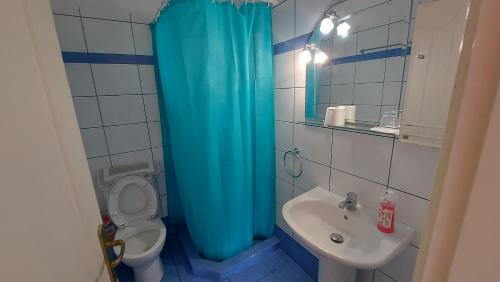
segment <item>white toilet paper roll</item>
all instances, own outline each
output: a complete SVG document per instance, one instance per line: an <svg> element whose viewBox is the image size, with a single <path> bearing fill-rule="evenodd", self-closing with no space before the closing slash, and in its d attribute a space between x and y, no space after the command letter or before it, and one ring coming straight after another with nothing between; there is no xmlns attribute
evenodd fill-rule
<svg viewBox="0 0 500 282"><path fill-rule="evenodd" d="M343 106L337 106L335 107L328 107L326 111L324 125L327 126L341 126L345 125L345 107Z"/></svg>
<svg viewBox="0 0 500 282"><path fill-rule="evenodd" d="M347 122L350 122L354 123L355 121L355 116L356 106L344 106L345 108L345 118Z"/></svg>

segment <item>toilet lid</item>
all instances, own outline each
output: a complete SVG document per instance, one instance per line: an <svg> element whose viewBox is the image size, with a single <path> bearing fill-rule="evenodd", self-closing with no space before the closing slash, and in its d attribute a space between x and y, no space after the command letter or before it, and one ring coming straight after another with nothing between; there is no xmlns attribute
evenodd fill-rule
<svg viewBox="0 0 500 282"><path fill-rule="evenodd" d="M113 223L119 227L123 227L139 223L152 218L156 215L158 203L154 187L145 179L143 177L134 175L121 178L113 184L108 201L108 209Z"/></svg>

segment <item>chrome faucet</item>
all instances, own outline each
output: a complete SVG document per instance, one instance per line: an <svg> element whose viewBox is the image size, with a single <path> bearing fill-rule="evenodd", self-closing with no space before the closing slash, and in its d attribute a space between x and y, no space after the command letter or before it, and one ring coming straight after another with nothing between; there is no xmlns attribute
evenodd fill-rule
<svg viewBox="0 0 500 282"><path fill-rule="evenodd" d="M339 208L343 209L346 208L348 209L346 210L350 210L352 211L357 209L357 194L353 192L348 192L345 200L339 203Z"/></svg>

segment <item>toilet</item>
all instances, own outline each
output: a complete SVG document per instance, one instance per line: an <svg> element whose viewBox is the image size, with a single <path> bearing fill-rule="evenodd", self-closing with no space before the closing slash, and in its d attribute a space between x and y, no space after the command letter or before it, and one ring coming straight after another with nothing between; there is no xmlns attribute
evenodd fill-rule
<svg viewBox="0 0 500 282"><path fill-rule="evenodd" d="M143 177L138 175L128 175L120 178L113 183L108 201L108 210L113 223L119 228L115 236L115 240L123 240L125 243L125 250L122 262L127 265L133 268L135 281L140 282L156 282L160 281L163 275L164 271L159 255L162 250L165 243L166 235L166 228L161 219L155 217L157 212L158 202L156 192L150 182ZM120 252L120 247L114 247L114 251L117 256Z"/></svg>

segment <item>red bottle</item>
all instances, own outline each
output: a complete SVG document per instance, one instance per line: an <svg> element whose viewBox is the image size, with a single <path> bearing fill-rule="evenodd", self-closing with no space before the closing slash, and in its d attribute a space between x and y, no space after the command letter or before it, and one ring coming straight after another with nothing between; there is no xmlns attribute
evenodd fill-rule
<svg viewBox="0 0 500 282"><path fill-rule="evenodd" d="M380 207L378 213L378 222L377 226L380 231L384 233L393 233L395 229L394 226L395 209L395 205L392 199L392 191L388 191L386 195L381 197Z"/></svg>

